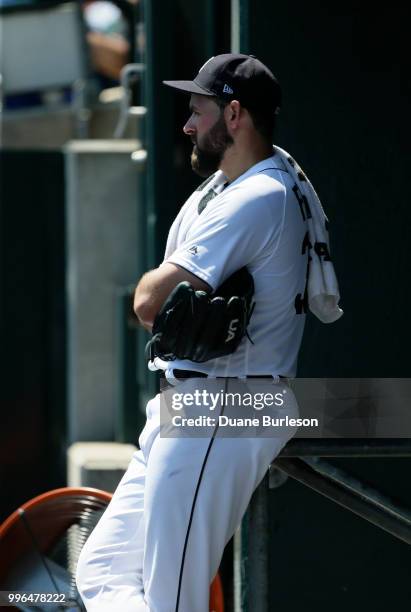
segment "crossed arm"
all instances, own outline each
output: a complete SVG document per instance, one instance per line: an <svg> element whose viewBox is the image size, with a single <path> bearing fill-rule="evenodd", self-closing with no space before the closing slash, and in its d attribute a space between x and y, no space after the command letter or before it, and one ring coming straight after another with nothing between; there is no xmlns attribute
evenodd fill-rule
<svg viewBox="0 0 411 612"><path fill-rule="evenodd" d="M204 281L185 269L173 263L166 263L161 266L143 275L136 288L134 296L134 312L142 325L150 332L155 318L165 300L171 292L180 282L187 281L192 285L195 290L211 291L210 286Z"/></svg>

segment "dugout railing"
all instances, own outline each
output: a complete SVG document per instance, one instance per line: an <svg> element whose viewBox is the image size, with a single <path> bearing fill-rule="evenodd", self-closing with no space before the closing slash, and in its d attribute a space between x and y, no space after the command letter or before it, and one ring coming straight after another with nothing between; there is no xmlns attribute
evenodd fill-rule
<svg viewBox="0 0 411 612"><path fill-rule="evenodd" d="M269 612L269 545L267 536L269 524L268 501L269 490L278 487L289 477L310 488L404 542L411 545L411 510L401 506L379 491L325 460L323 458L356 458L411 457L411 439L325 439L317 440L300 438L291 440L272 464L268 473L253 495L245 520L235 536L234 547L234 612Z"/></svg>

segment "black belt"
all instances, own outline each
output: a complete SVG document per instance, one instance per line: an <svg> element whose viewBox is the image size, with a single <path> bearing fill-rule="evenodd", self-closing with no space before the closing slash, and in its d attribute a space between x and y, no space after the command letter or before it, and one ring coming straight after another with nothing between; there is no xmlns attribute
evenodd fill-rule
<svg viewBox="0 0 411 612"><path fill-rule="evenodd" d="M189 370L177 369L173 369L173 377L177 379L198 378L207 378L208 374L201 372ZM246 378L256 379L261 378L275 378L271 375L247 375ZM215 378L239 378L237 377L224 377L218 376ZM287 377L279 375L279 378L283 379Z"/></svg>

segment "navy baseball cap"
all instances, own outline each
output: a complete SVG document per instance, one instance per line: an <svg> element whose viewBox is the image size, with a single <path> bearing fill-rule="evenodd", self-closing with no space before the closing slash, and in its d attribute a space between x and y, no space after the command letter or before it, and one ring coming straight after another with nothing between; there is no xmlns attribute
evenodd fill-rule
<svg viewBox="0 0 411 612"><path fill-rule="evenodd" d="M281 89L277 79L267 67L253 55L237 54L232 53L213 56L202 66L194 80L162 81L166 85L186 92L209 96L215 96L225 101L238 100L242 106L249 109L270 108L274 112L278 112L281 102Z"/></svg>

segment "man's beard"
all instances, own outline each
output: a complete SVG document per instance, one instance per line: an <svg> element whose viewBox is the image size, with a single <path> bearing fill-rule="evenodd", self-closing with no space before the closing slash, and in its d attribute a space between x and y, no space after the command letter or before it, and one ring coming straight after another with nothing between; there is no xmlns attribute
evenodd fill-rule
<svg viewBox="0 0 411 612"><path fill-rule="evenodd" d="M216 123L203 138L202 145L194 144L191 156L191 164L193 171L203 178L207 178L216 171L219 167L225 152L228 147L232 145L234 141L228 132L225 122L223 112Z"/></svg>

